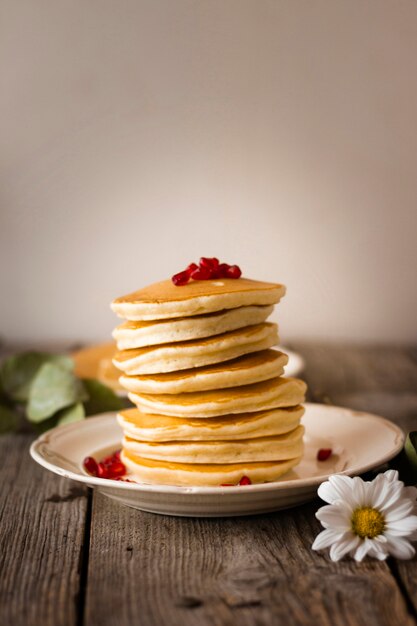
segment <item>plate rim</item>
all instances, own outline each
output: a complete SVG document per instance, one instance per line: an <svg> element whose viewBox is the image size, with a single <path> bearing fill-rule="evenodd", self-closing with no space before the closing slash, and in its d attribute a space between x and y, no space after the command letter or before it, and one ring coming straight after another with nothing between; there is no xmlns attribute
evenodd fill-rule
<svg viewBox="0 0 417 626"><path fill-rule="evenodd" d="M58 431L61 432L75 430L88 421L91 425L92 420L97 421L108 419L118 413L113 411L90 416L84 421L58 426L47 431L34 440L31 445L29 451L31 458L41 466L56 474L88 485L92 487L109 487L116 489L135 491L139 492L182 495L218 495L226 492L231 495L258 492L282 491L318 485L327 480L330 475L341 475L354 476L362 474L387 462L399 453L403 447L405 439L405 433L399 426L387 418L371 413L334 405L307 402L303 404L306 408L310 406L327 410L340 410L355 418L365 417L372 420L393 431L398 439L396 446L376 460L357 466L349 467L341 471L326 473L308 478L299 478L288 481L285 480L247 485L243 491L239 485L224 487L220 486L187 486L128 482L105 479L63 469L47 460L38 449L42 445L48 443L48 438Z"/></svg>

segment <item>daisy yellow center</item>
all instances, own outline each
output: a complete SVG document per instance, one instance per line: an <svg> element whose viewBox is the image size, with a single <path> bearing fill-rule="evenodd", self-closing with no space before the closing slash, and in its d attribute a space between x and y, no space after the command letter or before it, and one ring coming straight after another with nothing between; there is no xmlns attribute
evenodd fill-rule
<svg viewBox="0 0 417 626"><path fill-rule="evenodd" d="M352 531L361 538L374 538L383 533L385 526L385 521L383 515L376 509L368 507L362 507L355 510L354 511L351 518L351 523Z"/></svg>

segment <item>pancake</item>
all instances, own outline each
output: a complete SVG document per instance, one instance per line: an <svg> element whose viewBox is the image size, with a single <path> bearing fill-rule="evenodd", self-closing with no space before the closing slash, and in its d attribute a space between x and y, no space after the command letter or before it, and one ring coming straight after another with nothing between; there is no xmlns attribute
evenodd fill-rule
<svg viewBox="0 0 417 626"><path fill-rule="evenodd" d="M273 310L273 305L269 306L248 306L190 317L176 318L168 320L140 321L128 321L117 327L113 332L113 336L116 341L119 350L145 347L152 345L183 341L202 338L220 334L240 328L257 324L264 322Z"/></svg>
<svg viewBox="0 0 417 626"><path fill-rule="evenodd" d="M196 281L191 280L188 284L178 287L170 280L161 281L114 300L111 305L112 310L119 316L128 320L141 321L189 316L253 305L269 305L277 303L285 293L285 287L280 284L262 282L244 278L234 279L223 279Z"/></svg>
<svg viewBox="0 0 417 626"><path fill-rule="evenodd" d="M304 426L299 426L288 433L276 436L260 437L253 439L218 441L180 441L155 443L139 441L125 436L123 440L123 447L124 451L133 453L143 458L181 463L206 464L223 464L249 462L281 461L301 456L303 452L303 442Z"/></svg>
<svg viewBox="0 0 417 626"><path fill-rule="evenodd" d="M112 362L117 368L130 375L137 375L169 372L197 367L220 362L230 360L249 353L269 348L278 343L277 325L272 323L264 323L240 329L212 337L201 339L123 351L117 352Z"/></svg>
<svg viewBox="0 0 417 626"><path fill-rule="evenodd" d="M212 417L222 415L265 410L277 408L294 406L304 401L306 385L301 379L280 377L254 384L220 390L215 390L177 394L139 394L129 393L128 397L141 411L155 414L170 415L180 417Z"/></svg>
<svg viewBox="0 0 417 626"><path fill-rule="evenodd" d="M195 440L214 441L238 440L252 438L274 436L286 433L296 428L305 410L301 405L293 407L233 415L210 418L190 418L186 419L177 417L144 413L136 408L124 410L118 414L117 419L126 436L143 441L158 442L171 441L191 441Z"/></svg>
<svg viewBox="0 0 417 626"><path fill-rule="evenodd" d="M123 451L120 458L134 478L141 482L152 484L204 486L219 486L223 484L237 484L243 476L248 476L253 483L258 483L274 481L286 473L300 462L301 456L293 459L284 461L268 462L221 464L188 464L167 462L141 458L131 452Z"/></svg>
<svg viewBox="0 0 417 626"><path fill-rule="evenodd" d="M116 351L115 343L111 342L91 346L72 353L71 356L74 362L74 371L77 377L82 378L92 378L97 379L101 382L109 386L116 391L120 391L122 389L119 384L119 380L120 373L115 367L112 362L112 358Z"/></svg>
<svg viewBox="0 0 417 626"><path fill-rule="evenodd" d="M180 393L225 388L254 383L276 377L281 376L288 361L288 356L279 351L270 349L248 354L233 360L203 367L159 374L154 374L138 376L121 376L120 381L121 386L131 392L142 393L176 394Z"/></svg>

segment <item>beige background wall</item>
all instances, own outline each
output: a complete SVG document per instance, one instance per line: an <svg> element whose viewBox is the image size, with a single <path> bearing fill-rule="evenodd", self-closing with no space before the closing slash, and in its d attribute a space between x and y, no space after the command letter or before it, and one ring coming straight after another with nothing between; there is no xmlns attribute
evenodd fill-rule
<svg viewBox="0 0 417 626"><path fill-rule="evenodd" d="M3 0L0 43L2 84L1 127L1 208L0 227L1 307L0 334L8 340L105 339L115 322L107 306L112 297L170 275L204 253L240 264L247 276L286 282L289 294L278 310L283 339L296 336L391 341L416 339L417 287L417 2L413 0L117 0Z"/></svg>

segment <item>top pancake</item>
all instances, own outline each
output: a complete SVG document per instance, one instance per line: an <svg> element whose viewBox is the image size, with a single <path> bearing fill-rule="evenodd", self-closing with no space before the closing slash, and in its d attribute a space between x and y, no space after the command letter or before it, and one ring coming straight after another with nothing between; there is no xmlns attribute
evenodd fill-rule
<svg viewBox="0 0 417 626"><path fill-rule="evenodd" d="M114 300L111 305L112 310L120 317L134 321L141 321L189 316L253 305L269 305L277 303L285 294L285 286L280 284L264 282L244 278L234 279L223 279L192 281L182 286L175 286L171 280L167 280L155 283L137 291Z"/></svg>

